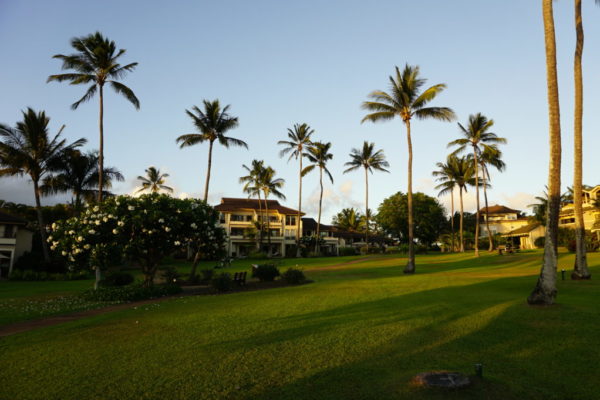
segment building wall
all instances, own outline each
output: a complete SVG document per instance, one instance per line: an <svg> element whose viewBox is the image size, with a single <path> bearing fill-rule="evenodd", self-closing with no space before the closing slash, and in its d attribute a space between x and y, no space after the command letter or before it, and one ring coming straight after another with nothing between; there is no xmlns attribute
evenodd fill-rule
<svg viewBox="0 0 600 400"><path fill-rule="evenodd" d="M491 234L501 234L506 233L524 226L528 225L528 221L525 219L512 219L492 220L491 217L489 222ZM487 235L487 227L485 222L480 223L480 231L482 236Z"/></svg>

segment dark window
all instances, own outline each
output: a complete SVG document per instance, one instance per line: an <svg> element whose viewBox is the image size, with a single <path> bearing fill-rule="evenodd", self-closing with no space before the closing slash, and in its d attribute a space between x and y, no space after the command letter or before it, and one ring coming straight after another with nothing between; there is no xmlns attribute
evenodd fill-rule
<svg viewBox="0 0 600 400"><path fill-rule="evenodd" d="M296 224L296 216L292 216L288 215L286 217L285 224L291 226L295 226Z"/></svg>

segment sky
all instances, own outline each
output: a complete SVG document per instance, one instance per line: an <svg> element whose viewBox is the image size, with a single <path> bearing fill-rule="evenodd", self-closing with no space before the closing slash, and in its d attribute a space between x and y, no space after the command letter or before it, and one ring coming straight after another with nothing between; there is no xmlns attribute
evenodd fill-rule
<svg viewBox="0 0 600 400"><path fill-rule="evenodd" d="M507 171L493 174L489 202L523 210L541 194L547 181L548 131L544 49L541 1L524 0L318 1L285 2L279 1L66 1L0 0L0 54L4 55L0 73L0 122L14 127L26 107L47 111L53 133L65 124L64 137L71 141L85 136L88 150L98 148L98 101L96 97L73 112L69 106L83 95L86 87L46 82L48 75L60 73L60 62L51 55L71 53L70 38L100 31L126 51L121 63L138 62L138 68L123 79L141 101L140 111L109 89L105 97L105 165L117 167L127 179L113 187L114 193L129 194L137 188L136 177L151 165L170 175L167 184L175 188L175 196L203 196L208 150L207 144L181 149L174 143L177 136L195 131L185 110L212 98L231 105L230 113L239 118L239 126L228 135L247 141L249 149L215 147L209 201L214 205L223 197L245 197L238 179L253 159L263 159L285 180L286 206L298 206L298 164L279 157L278 143L295 123L308 123L315 131L314 140L331 141L334 158L329 165L335 184L326 182L323 209L324 223L345 206L364 208L364 173L342 174L351 150L367 139L383 150L391 166L390 173L376 173L369 177L369 203L372 208L407 186L407 150L405 129L400 120L360 124L365 112L360 106L373 89L388 90L388 78L397 66L418 65L428 84L446 83L447 87L430 105L452 107L459 119L454 122L414 121L412 125L414 157L413 174L414 190L437 196L431 173L449 152L446 144L460 136L456 122L465 123L470 114L481 112L496 122L493 131L509 141L503 148ZM600 90L600 8L586 0L583 10L586 39L584 53L584 184L600 184L600 158L594 156L600 146ZM572 1L554 2L557 40L563 147L562 188L572 185L573 74L572 70L575 41ZM0 178L0 199L33 204L33 186L24 178ZM318 174L312 172L303 182L303 212L316 217L319 193ZM43 204L51 204L71 198L67 195L43 198ZM465 199L465 210L474 211L475 199L471 192ZM439 200L449 208L448 195Z"/></svg>

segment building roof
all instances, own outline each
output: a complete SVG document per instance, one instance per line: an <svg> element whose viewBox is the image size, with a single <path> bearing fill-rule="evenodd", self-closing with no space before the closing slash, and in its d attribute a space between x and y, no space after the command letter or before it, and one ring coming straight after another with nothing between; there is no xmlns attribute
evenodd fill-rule
<svg viewBox="0 0 600 400"><path fill-rule="evenodd" d="M23 219L23 218L12 215L2 211L0 211L0 223L6 224L25 225L27 224L27 220Z"/></svg>
<svg viewBox="0 0 600 400"><path fill-rule="evenodd" d="M263 211L265 207L264 199L260 201L260 206L258 199L239 198L222 198L221 203L215 206L215 210L223 212L227 212L247 210L260 210L262 207ZM277 200L267 200L267 206L269 210L275 210L284 215L297 215L299 211L280 205ZM304 213L300 214L304 216Z"/></svg>
<svg viewBox="0 0 600 400"><path fill-rule="evenodd" d="M314 231L316 231L317 227L317 222L314 218L306 217L302 219L302 224L303 230ZM320 224L320 229L318 229L322 232L331 231L335 231L338 229L331 225Z"/></svg>
<svg viewBox="0 0 600 400"><path fill-rule="evenodd" d="M529 234L532 231L536 229L541 226L541 222L535 222L508 232L504 234L502 234L503 237L520 236L525 236Z"/></svg>
<svg viewBox="0 0 600 400"><path fill-rule="evenodd" d="M502 205L495 205L487 208L489 214L510 214L515 213L519 214L521 212L518 210L514 210ZM480 210L480 213L484 213L486 212L486 208L485 207Z"/></svg>

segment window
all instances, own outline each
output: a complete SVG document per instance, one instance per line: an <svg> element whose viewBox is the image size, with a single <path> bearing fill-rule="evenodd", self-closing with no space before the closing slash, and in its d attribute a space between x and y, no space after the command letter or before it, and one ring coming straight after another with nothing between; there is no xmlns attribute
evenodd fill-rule
<svg viewBox="0 0 600 400"><path fill-rule="evenodd" d="M219 221L221 224L225 224L226 221L225 216L223 213L219 213Z"/></svg>
<svg viewBox="0 0 600 400"><path fill-rule="evenodd" d="M231 228L231 236L243 236L244 234L244 228Z"/></svg>
<svg viewBox="0 0 600 400"><path fill-rule="evenodd" d="M285 224L286 225L291 226L295 226L296 224L296 216L286 215Z"/></svg>
<svg viewBox="0 0 600 400"><path fill-rule="evenodd" d="M273 237L278 237L282 234L281 233L279 229L271 229L270 231L270 235Z"/></svg>
<svg viewBox="0 0 600 400"><path fill-rule="evenodd" d="M233 222L248 222L252 221L252 216L250 215L246 215L232 214L230 217L230 221Z"/></svg>
<svg viewBox="0 0 600 400"><path fill-rule="evenodd" d="M12 238L16 237L16 230L14 230L14 226L12 225L4 225L4 230L3 235L0 235L0 237L8 238Z"/></svg>

